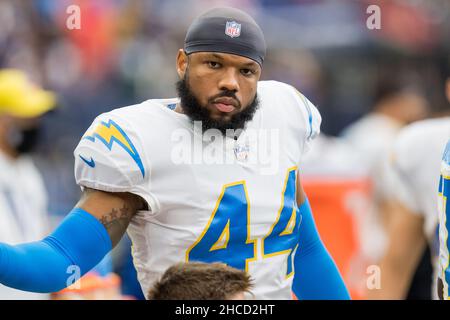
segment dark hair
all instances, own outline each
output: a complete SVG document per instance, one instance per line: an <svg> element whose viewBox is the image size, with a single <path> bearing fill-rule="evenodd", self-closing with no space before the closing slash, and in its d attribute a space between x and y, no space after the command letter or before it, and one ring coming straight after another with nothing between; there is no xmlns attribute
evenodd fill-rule
<svg viewBox="0 0 450 320"><path fill-rule="evenodd" d="M438 82L436 85L438 89L436 95L437 96L436 103L437 107L436 110L436 114L448 114L449 110L449 105L450 107L449 101L446 95L447 81L450 80L450 51L447 49L443 49L438 53L437 58L437 74Z"/></svg>
<svg viewBox="0 0 450 320"><path fill-rule="evenodd" d="M446 80L450 78L450 51L447 50L442 53L441 54L439 58L441 74L443 78L443 80Z"/></svg>
<svg viewBox="0 0 450 320"><path fill-rule="evenodd" d="M191 263L179 263L167 269L159 281L155 283L149 292L148 297L151 300L226 300L241 292L249 292L253 285L250 276L244 271L233 268L221 263L211 263L211 264L196 262Z"/></svg>
<svg viewBox="0 0 450 320"><path fill-rule="evenodd" d="M418 74L410 70L399 69L383 68L379 74L376 81L374 95L374 104L380 103L382 101L393 97L405 91L412 91L424 95L420 78Z"/></svg>
<svg viewBox="0 0 450 320"><path fill-rule="evenodd" d="M442 51L438 53L437 58L439 74L443 83L445 83L446 80L450 78L450 51L448 50L440 50Z"/></svg>

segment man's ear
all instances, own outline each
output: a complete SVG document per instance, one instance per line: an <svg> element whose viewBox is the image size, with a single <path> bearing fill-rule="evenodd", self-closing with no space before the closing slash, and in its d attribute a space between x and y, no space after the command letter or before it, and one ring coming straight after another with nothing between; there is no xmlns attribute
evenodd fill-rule
<svg viewBox="0 0 450 320"><path fill-rule="evenodd" d="M187 69L188 63L188 57L184 50L179 48L176 61L177 70L178 76L179 74L180 79L183 79L185 75Z"/></svg>

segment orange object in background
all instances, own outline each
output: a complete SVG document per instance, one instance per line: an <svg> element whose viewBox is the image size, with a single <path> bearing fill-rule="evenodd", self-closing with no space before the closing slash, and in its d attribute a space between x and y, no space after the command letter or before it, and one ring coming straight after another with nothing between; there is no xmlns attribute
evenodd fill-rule
<svg viewBox="0 0 450 320"><path fill-rule="evenodd" d="M322 240L336 263L339 270L353 299L364 299L364 291L366 283L366 269L369 264L363 256L361 248L361 236L359 232L363 220L369 209L372 190L370 181L366 178L314 178L305 176L302 183L311 205L317 227Z"/></svg>
<svg viewBox="0 0 450 320"><path fill-rule="evenodd" d="M113 273L112 273L105 277L102 277L94 272L90 272L75 283L67 288L52 294L52 299L55 300L120 300L127 299L126 297L122 297L120 285L121 285L121 280L119 276Z"/></svg>

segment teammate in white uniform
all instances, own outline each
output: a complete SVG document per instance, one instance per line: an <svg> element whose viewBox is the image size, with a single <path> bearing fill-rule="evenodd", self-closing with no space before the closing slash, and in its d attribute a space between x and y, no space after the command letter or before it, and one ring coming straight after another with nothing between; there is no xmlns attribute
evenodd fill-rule
<svg viewBox="0 0 450 320"><path fill-rule="evenodd" d="M133 258L145 294L171 264L183 261L223 262L233 267L248 271L255 280L254 295L260 299L291 299L293 289L298 298L315 299L347 299L348 294L335 265L318 237L306 198L301 188L298 173L303 155L319 131L321 118L317 110L304 96L288 85L273 81L258 81L265 49L262 33L252 18L239 10L224 8L211 10L196 20L189 29L184 50L180 49L177 59L177 70L182 80L178 84L179 99L153 100L113 111L99 116L83 137L74 154L76 159L75 170L76 181L84 190L84 194L74 211L53 234L35 247L27 246L25 255L16 252L14 247L3 246L4 252L13 257L13 262L2 266L0 245L0 282L33 290L50 290L60 282L64 282L63 272L57 272L57 278L50 284L40 279L43 273L28 277L29 284L7 271L27 265L23 261L35 255L42 261L59 256L57 264L62 271L69 264L79 265L83 274L119 241L127 228L133 243ZM202 120L200 128L192 120Z"/></svg>
<svg viewBox="0 0 450 320"><path fill-rule="evenodd" d="M420 259L425 245L429 245L432 255L435 272L437 272L437 229L438 221L436 192L439 182L436 176L439 171L441 154L446 142L450 136L450 117L436 119L426 120L412 124L401 132L393 147L391 163L387 170L391 178L391 188L389 188L393 202L389 213L391 221L389 231L390 244L380 264L384 277L381 290L374 292L384 299L404 299L415 270Z"/></svg>
<svg viewBox="0 0 450 320"><path fill-rule="evenodd" d="M449 284L450 280L449 259L449 245L448 236L449 232L450 210L449 200L450 196L450 139L448 142L442 158L440 182L439 183L439 241L440 245L439 250L439 266L438 277L439 281L438 288L438 293L439 297L448 300L449 298Z"/></svg>
<svg viewBox="0 0 450 320"><path fill-rule="evenodd" d="M373 206L368 212L366 220L370 222L371 228L363 233L363 241L368 249L368 258L373 261L377 261L385 253L387 242L386 218L383 214L385 205L384 200L385 192L391 183L385 175L382 159L389 151L396 136L405 125L423 118L426 113L428 105L422 93L418 88L413 78L407 78L401 73L396 74L390 73L379 77L375 90L374 104L372 110L354 123L344 129L341 135L360 155L364 164L368 167L373 187Z"/></svg>
<svg viewBox="0 0 450 320"><path fill-rule="evenodd" d="M31 241L39 240L49 231L47 216L47 195L41 176L25 149L29 147L31 129L35 126L35 118L44 113L54 106L54 98L51 94L33 86L29 81L24 73L18 70L4 69L0 71L0 222L0 242L7 242L13 244ZM11 299L38 299L49 298L47 296L16 290L0 285L0 300Z"/></svg>
<svg viewBox="0 0 450 320"><path fill-rule="evenodd" d="M392 299L404 299L411 282L413 275L426 245L430 247L434 272L432 284L432 298L437 298L435 285L438 271L438 255L437 240L438 214L437 210L438 200L436 193L439 186L438 173L440 169L440 161L445 145L450 137L450 116L447 116L413 123L402 130L396 139L389 157L385 162L385 174L389 180L389 186L386 190L385 195L390 195L390 205L387 214L389 218L389 245L380 263L380 267L383 274L382 289L371 291L371 298ZM444 61L442 66L444 90L450 103L450 75L448 67L448 61Z"/></svg>
<svg viewBox="0 0 450 320"><path fill-rule="evenodd" d="M450 277L449 262L449 246L448 237L450 210L449 202L450 192L450 141L449 139L445 149L441 164L441 173L438 192L439 199L438 203L439 215L439 249L438 288L438 296L447 300L449 296L449 281ZM446 61L446 72L447 77L446 88L446 95L449 102L450 102L450 54Z"/></svg>

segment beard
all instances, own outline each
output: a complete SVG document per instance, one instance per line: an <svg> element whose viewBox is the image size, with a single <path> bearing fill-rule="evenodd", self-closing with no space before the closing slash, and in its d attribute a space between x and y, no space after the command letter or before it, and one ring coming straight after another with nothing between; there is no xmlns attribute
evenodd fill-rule
<svg viewBox="0 0 450 320"><path fill-rule="evenodd" d="M223 135L226 135L227 130L233 130L235 131L244 129L247 122L253 119L255 113L259 106L259 100L256 93L252 102L246 106L243 110L231 116L231 119L227 120L218 120L211 117L210 112L207 107L202 105L189 87L187 75L185 77L177 82L176 87L183 111L192 121L201 121L203 133L204 132L209 129L217 129L221 131ZM234 98L237 102L238 100L233 91L227 90L229 91L224 91L220 94L215 96L211 101L220 97L227 97Z"/></svg>

